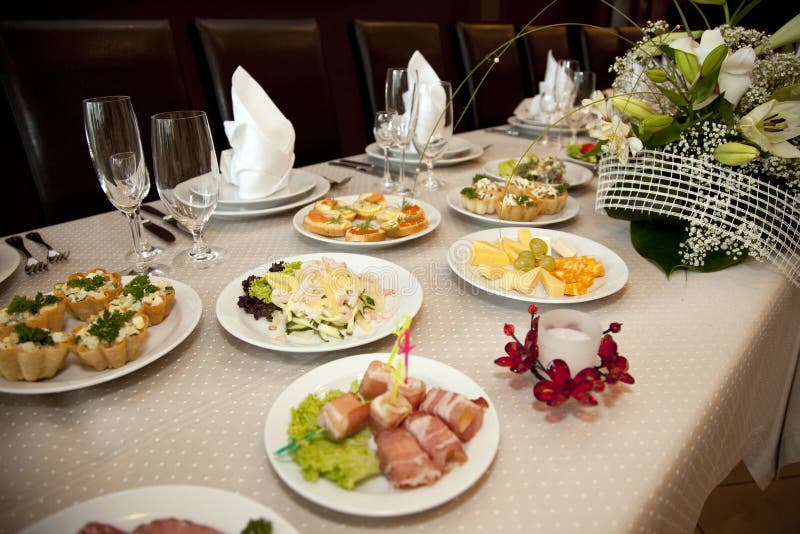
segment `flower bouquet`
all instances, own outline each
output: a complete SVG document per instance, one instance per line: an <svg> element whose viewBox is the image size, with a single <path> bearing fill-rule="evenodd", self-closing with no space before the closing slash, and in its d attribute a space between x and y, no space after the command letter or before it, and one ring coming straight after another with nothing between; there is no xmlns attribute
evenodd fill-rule
<svg viewBox="0 0 800 534"><path fill-rule="evenodd" d="M616 75L612 96L605 98L600 91L582 103L595 114L588 131L602 143L596 209L631 222L631 239L638 253L656 262L668 275L679 268L710 272L730 266L748 257L771 260L793 284L800 286L800 58L787 45L800 40L800 14L773 35L737 26L740 16L759 2L744 3L731 15L725 0L693 0L694 4L715 4L724 7L727 24L697 32L672 29L664 22L653 22L643 28L644 38L610 67Z"/></svg>

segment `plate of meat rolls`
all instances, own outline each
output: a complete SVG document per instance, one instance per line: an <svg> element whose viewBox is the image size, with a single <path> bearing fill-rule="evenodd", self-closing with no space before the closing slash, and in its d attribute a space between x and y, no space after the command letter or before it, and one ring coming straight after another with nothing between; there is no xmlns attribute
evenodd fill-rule
<svg viewBox="0 0 800 534"><path fill-rule="evenodd" d="M493 403L478 384L460 371L433 359L412 355L409 359L407 375L387 364L391 355L378 353L347 357L319 366L296 380L273 403L265 422L264 438L266 451L274 470L287 485L307 500L336 511L360 516L385 517L406 515L433 508L451 500L478 482L493 462L499 443L499 421Z"/></svg>

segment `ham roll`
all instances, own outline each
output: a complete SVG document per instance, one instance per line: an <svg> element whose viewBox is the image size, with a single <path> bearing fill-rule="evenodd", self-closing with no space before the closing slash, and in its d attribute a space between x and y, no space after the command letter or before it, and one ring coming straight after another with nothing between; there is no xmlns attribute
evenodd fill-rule
<svg viewBox="0 0 800 534"><path fill-rule="evenodd" d="M413 409L409 401L403 396L398 394L393 402L391 398L391 391L387 391L376 397L370 402L369 415L369 419L370 425L376 434L381 431L386 429L398 427L408 415L412 413Z"/></svg>
<svg viewBox="0 0 800 534"><path fill-rule="evenodd" d="M429 392L420 406L420 411L438 416L462 441L469 441L480 429L482 425L485 400L472 401L460 394L435 388Z"/></svg>
<svg viewBox="0 0 800 534"><path fill-rule="evenodd" d="M432 484L438 480L442 474L441 470L437 469L430 458L411 433L402 427L382 431L376 435L375 440L377 445L381 471L396 488L410 488Z"/></svg>
<svg viewBox="0 0 800 534"><path fill-rule="evenodd" d="M437 417L421 412L416 412L407 417L403 423L404 428L410 432L417 440L424 451L430 456L435 467L445 473L467 461L467 456L457 436Z"/></svg>
<svg viewBox="0 0 800 534"><path fill-rule="evenodd" d="M369 423L370 408L369 404L363 404L355 394L348 392L326 403L321 409L317 418L317 424L324 429L330 440L340 441L356 433L365 427Z"/></svg>
<svg viewBox="0 0 800 534"><path fill-rule="evenodd" d="M385 392L389 389L392 384L394 379L392 375L386 368L384 362L376 360L370 363L359 386L359 392L366 400L371 400ZM418 379L409 377L406 383L399 384L398 393L408 399L414 410L416 410L426 394L426 386L424 382Z"/></svg>

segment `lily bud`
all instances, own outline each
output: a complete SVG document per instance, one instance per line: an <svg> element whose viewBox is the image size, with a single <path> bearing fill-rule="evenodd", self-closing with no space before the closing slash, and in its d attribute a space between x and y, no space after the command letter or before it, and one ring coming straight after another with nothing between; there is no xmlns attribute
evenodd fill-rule
<svg viewBox="0 0 800 534"><path fill-rule="evenodd" d="M736 142L730 142L719 145L714 152L714 156L716 160L725 165L736 166L742 165L754 159L760 155L760 150L756 147Z"/></svg>
<svg viewBox="0 0 800 534"><path fill-rule="evenodd" d="M647 73L647 77L652 81L656 83L664 83L667 79L667 73L662 69L650 69Z"/></svg>
<svg viewBox="0 0 800 534"><path fill-rule="evenodd" d="M646 102L627 96L619 96L612 99L613 105L621 112L635 119L643 120L655 114L656 110Z"/></svg>
<svg viewBox="0 0 800 534"><path fill-rule="evenodd" d="M688 82L693 83L698 76L700 71L697 57L693 54L689 54L681 50L674 49L674 53L675 61L684 77Z"/></svg>
<svg viewBox="0 0 800 534"><path fill-rule="evenodd" d="M673 123L674 121L673 117L667 115L659 114L655 114L642 120L640 127L644 127L652 131L657 131L667 127Z"/></svg>

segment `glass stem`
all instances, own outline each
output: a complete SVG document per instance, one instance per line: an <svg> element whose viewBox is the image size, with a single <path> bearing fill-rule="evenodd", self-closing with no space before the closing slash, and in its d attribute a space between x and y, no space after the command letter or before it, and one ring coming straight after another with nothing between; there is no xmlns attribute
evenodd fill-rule
<svg viewBox="0 0 800 534"><path fill-rule="evenodd" d="M137 205L133 215L135 222L137 237L134 239L135 251L137 255L146 253L152 251L153 247L144 237L142 220L140 213L140 207Z"/></svg>
<svg viewBox="0 0 800 534"><path fill-rule="evenodd" d="M426 159L425 162L427 168L426 187L431 188L435 186L433 167L434 169L433 159Z"/></svg>
<svg viewBox="0 0 800 534"><path fill-rule="evenodd" d="M392 178L391 177L389 163L389 148L386 146L383 147L384 159L383 180L383 184L384 192L391 192L393 188Z"/></svg>
<svg viewBox="0 0 800 534"><path fill-rule="evenodd" d="M193 239L193 246L189 254L193 258L199 259L203 258L211 252L210 247L203 241L203 227L191 228L191 231Z"/></svg>
<svg viewBox="0 0 800 534"><path fill-rule="evenodd" d="M138 208L131 212L125 212L126 218L128 219L133 242L133 247L136 257L133 269L135 272L142 273L147 271L147 264L144 258L140 243L141 241L141 223Z"/></svg>
<svg viewBox="0 0 800 534"><path fill-rule="evenodd" d="M402 192L405 188L405 151L406 147L404 143L400 147L400 167L398 175L398 190Z"/></svg>

